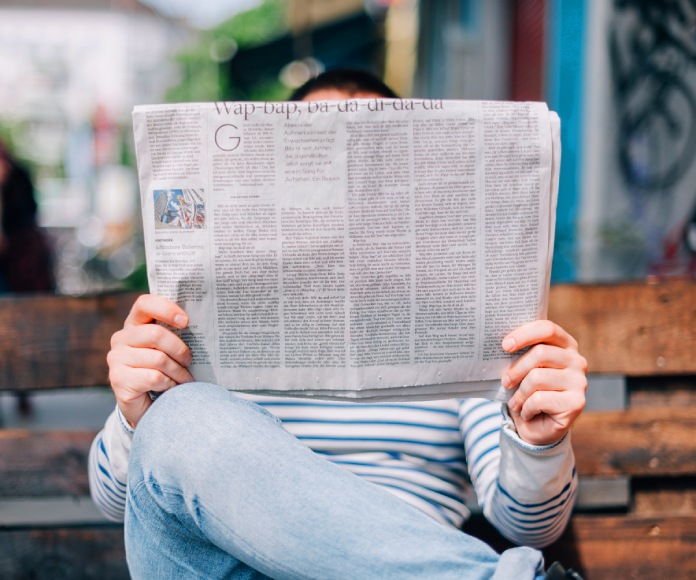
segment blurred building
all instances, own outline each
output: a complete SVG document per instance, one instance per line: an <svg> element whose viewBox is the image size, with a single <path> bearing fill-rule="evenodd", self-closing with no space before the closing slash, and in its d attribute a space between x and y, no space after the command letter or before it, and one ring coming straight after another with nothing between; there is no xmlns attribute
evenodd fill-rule
<svg viewBox="0 0 696 580"><path fill-rule="evenodd" d="M10 139L18 155L30 163L34 171L41 209L41 223L46 227L76 229L79 240L67 252L89 253L125 234L122 230L134 223L138 205L132 162L130 116L133 104L161 101L176 73L171 56L187 37L185 29L177 22L164 18L135 0L0 0L0 135ZM88 281L75 279L63 283L61 289L70 292L80 292Z"/></svg>
<svg viewBox="0 0 696 580"><path fill-rule="evenodd" d="M554 281L603 281L651 277L696 276L696 138L696 2L689 0L650 1L640 0L445 0L419 3L418 65L414 92L426 96L452 98L545 100L562 120L562 157L553 274Z"/></svg>
<svg viewBox="0 0 696 580"><path fill-rule="evenodd" d="M447 98L544 100L561 116L563 152L553 271L554 281L631 279L649 276L696 276L696 147L696 1L614 0L285 0L287 27L258 46L240 45L232 58L213 59L237 90L233 98L256 96L252 88L266 81L284 84L287 91L324 67L359 66L380 73L400 94ZM9 134L20 156L30 160L35 168L44 225L76 231L76 242L65 252L75 264L127 233L124 224L138 223L129 116L133 104L160 101L178 76L172 56L192 35L181 23L162 17L135 0L0 0L0 137ZM119 276L129 269L133 257L127 251L108 260ZM61 289L72 292L94 284L75 279Z"/></svg>

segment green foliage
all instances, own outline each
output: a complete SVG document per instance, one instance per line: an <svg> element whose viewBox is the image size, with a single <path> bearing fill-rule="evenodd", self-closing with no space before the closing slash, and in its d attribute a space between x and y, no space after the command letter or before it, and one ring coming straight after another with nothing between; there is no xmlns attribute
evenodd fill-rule
<svg viewBox="0 0 696 580"><path fill-rule="evenodd" d="M0 142L3 143L10 149L13 147L12 130L8 123L0 118Z"/></svg>
<svg viewBox="0 0 696 580"><path fill-rule="evenodd" d="M253 101L286 101L292 91L278 80L271 82L261 82L250 90L246 95L246 99Z"/></svg>
<svg viewBox="0 0 696 580"><path fill-rule="evenodd" d="M22 148L21 144L26 141L25 135L29 130L29 125L26 120L18 121L10 121L6 119L0 119L0 141L6 147L13 159L23 165L33 176L36 172L38 167L36 162L31 156L31 152L26 146ZM62 172L62 166L57 169Z"/></svg>
<svg viewBox="0 0 696 580"><path fill-rule="evenodd" d="M122 287L127 290L149 292L149 286L147 276L147 268L145 263L142 263L134 269L132 273L122 281Z"/></svg>
<svg viewBox="0 0 696 580"><path fill-rule="evenodd" d="M167 93L167 100L171 102L194 102L250 98L250 95L242 94L230 85L225 69L225 62L233 53L236 47L252 46L263 43L286 32L286 0L264 0L258 7L238 14L210 30L202 31L196 43L175 57L181 69L181 82ZM255 100L277 100L275 94L283 98L279 82L277 86L260 87L253 91Z"/></svg>
<svg viewBox="0 0 696 580"><path fill-rule="evenodd" d="M286 0L264 0L259 6L251 10L237 14L211 31L214 38L226 37L234 39L237 44L242 47L258 45L283 34L287 30L286 21Z"/></svg>

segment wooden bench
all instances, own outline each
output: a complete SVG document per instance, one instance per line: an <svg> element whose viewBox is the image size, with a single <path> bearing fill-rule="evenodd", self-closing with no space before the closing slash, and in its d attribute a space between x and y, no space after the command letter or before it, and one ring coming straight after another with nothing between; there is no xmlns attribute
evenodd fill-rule
<svg viewBox="0 0 696 580"><path fill-rule="evenodd" d="M561 540L544 551L548 561L558 560L580 571L588 580L610 578L696 578L696 282L671 282L658 284L574 285L553 286L549 316L571 332L578 340L591 368L588 408L572 432L582 486L573 520ZM109 523L97 514L88 497L87 455L94 433L90 431L33 432L0 428L0 578L62 577L127 578L121 526ZM105 356L111 335L122 323L136 295L126 293L82 298L40 296L0 298L0 392L88 387L107 384ZM477 516L466 529L502 549L508 544Z"/></svg>
<svg viewBox="0 0 696 580"><path fill-rule="evenodd" d="M90 499L87 472L87 456L95 431L62 431L42 432L0 428L0 577L4 579L48 578L83 578L118 579L129 577L124 557L122 526L110 523L100 516ZM122 325L136 295L125 293L81 298L50 296L19 296L0 299L0 391L16 392L89 387L108 384L105 355L109 348L111 334Z"/></svg>

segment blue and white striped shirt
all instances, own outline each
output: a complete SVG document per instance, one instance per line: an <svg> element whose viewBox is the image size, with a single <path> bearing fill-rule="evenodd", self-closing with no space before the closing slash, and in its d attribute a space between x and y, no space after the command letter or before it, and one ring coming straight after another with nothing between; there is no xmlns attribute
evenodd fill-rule
<svg viewBox="0 0 696 580"><path fill-rule="evenodd" d="M502 414L500 402L473 399L396 403L351 403L242 395L264 407L281 420L286 429L318 454L408 502L444 525L460 528L469 516L467 505L478 501L488 519L507 537L518 544L544 546L561 535L569 517L577 486L573 457L568 436L557 444L543 447L526 444L515 433L511 420ZM132 432L115 411L95 440L90 455L90 479L92 496L103 513L111 519L122 521L125 507L127 464Z"/></svg>

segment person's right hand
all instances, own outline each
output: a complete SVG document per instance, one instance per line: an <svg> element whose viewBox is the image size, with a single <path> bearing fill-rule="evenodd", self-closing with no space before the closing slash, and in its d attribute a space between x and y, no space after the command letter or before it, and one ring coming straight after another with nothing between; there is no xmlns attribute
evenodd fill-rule
<svg viewBox="0 0 696 580"><path fill-rule="evenodd" d="M191 364L192 356L188 347L175 333L156 323L161 322L183 330L188 324L188 315L173 302L158 296L146 294L137 299L124 323L124 328L112 335L111 348L107 356L110 382L121 413L134 429L152 403L150 391L163 392L178 384L194 381L187 368Z"/></svg>

